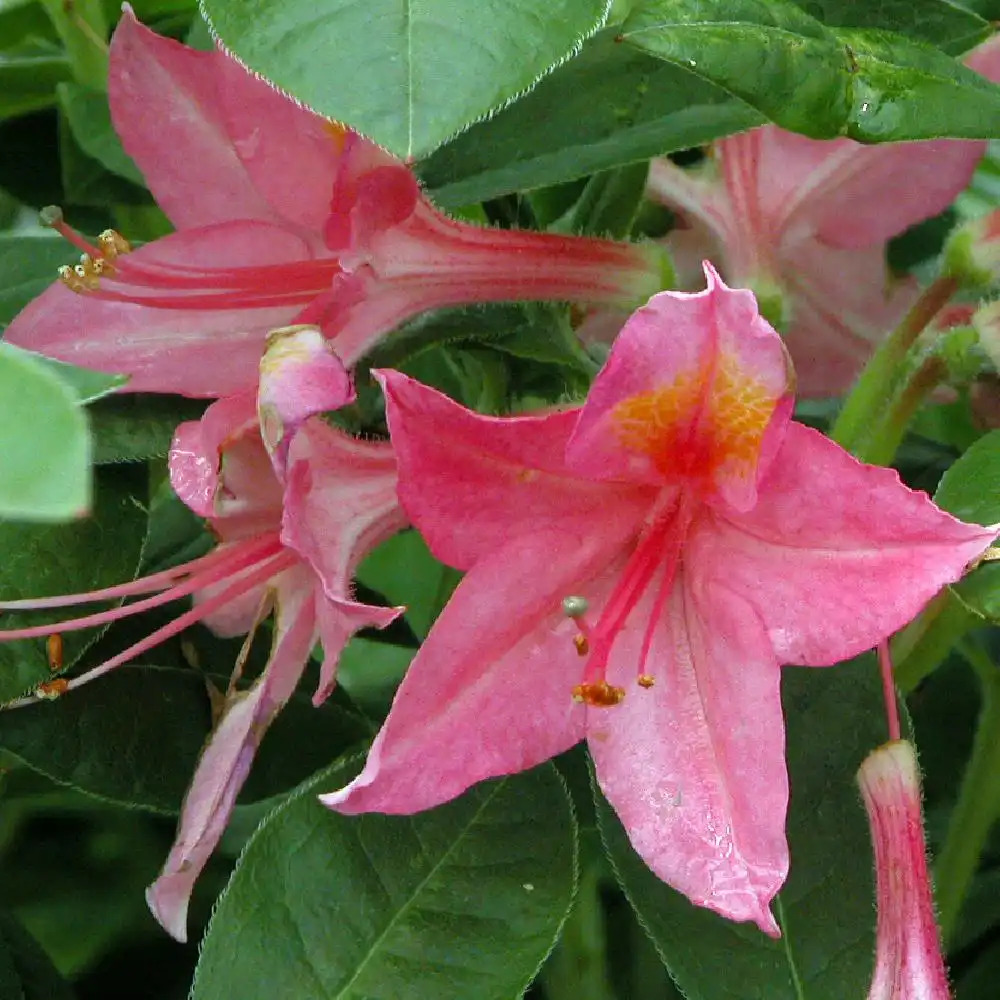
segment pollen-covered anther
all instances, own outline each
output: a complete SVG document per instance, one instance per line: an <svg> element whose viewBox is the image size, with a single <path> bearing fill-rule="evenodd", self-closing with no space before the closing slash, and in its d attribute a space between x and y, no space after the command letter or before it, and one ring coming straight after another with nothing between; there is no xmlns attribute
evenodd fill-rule
<svg viewBox="0 0 1000 1000"><path fill-rule="evenodd" d="M69 682L61 677L53 680L42 683L36 688L34 693L39 699L46 700L54 700L66 693L69 688Z"/></svg>
<svg viewBox="0 0 1000 1000"><path fill-rule="evenodd" d="M47 657L49 669L55 672L61 670L63 666L63 642L61 634L54 633L48 637L46 644Z"/></svg>
<svg viewBox="0 0 1000 1000"><path fill-rule="evenodd" d="M132 248L128 240L115 230L107 229L98 236L97 243L103 255L108 261L120 255L131 252Z"/></svg>
<svg viewBox="0 0 1000 1000"><path fill-rule="evenodd" d="M624 688L611 685L604 679L592 682L585 682L574 687L572 691L573 700L579 703L584 703L592 707L612 707L619 704L625 698L625 692Z"/></svg>
<svg viewBox="0 0 1000 1000"><path fill-rule="evenodd" d="M590 649L589 642L586 636L581 633L579 633L573 637L573 643L578 655L583 656L587 655Z"/></svg>
<svg viewBox="0 0 1000 1000"><path fill-rule="evenodd" d="M637 676L637 684L644 689L648 689L653 687L655 683L655 679L650 674L642 673Z"/></svg>

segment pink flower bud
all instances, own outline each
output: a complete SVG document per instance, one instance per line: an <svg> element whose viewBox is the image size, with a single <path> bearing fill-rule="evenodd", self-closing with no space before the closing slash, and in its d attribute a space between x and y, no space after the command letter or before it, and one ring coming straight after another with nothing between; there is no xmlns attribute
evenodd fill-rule
<svg viewBox="0 0 1000 1000"><path fill-rule="evenodd" d="M867 1000L947 1000L950 996L935 917L924 842L919 773L914 748L908 741L898 740L880 747L868 756L858 771L857 779L869 818L875 858L877 905L876 967Z"/></svg>

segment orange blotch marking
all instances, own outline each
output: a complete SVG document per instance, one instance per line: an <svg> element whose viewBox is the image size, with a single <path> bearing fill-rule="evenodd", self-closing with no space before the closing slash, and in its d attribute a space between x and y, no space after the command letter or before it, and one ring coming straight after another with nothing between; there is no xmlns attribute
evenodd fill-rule
<svg viewBox="0 0 1000 1000"><path fill-rule="evenodd" d="M665 473L694 473L708 477L724 466L734 467L733 472L745 471L756 463L762 437L777 403L772 391L742 370L736 357L730 354L720 354L710 386L706 384L710 374L709 366L678 374L671 384L624 399L612 410L612 419L622 446L649 455L658 469Z"/></svg>

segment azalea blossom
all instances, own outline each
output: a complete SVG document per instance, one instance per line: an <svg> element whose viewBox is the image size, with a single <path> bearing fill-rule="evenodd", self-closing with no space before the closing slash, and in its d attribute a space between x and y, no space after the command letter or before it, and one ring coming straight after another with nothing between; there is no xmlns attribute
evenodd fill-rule
<svg viewBox="0 0 1000 1000"><path fill-rule="evenodd" d="M92 243L69 229L54 212L48 220L86 254L77 267L63 269L63 280L27 306L6 331L9 342L85 367L130 374L129 389L206 396L232 395L252 388L266 331L292 323L318 323L348 366L401 321L429 309L483 301L570 300L634 306L662 287L663 252L654 246L477 226L450 219L432 206L408 168L360 136L304 108L254 76L224 51L197 52L147 30L127 8L111 43L109 97L115 130L178 232L132 251L123 236L109 230Z"/></svg>
<svg viewBox="0 0 1000 1000"><path fill-rule="evenodd" d="M895 471L862 465L820 433L790 421L791 378L781 337L759 316L752 292L729 289L707 264L708 289L697 294L661 293L627 321L582 408L511 418L483 417L399 373L382 372L389 425L399 464L399 499L437 557L467 573L409 668L360 777L322 801L343 813L412 813L445 802L481 779L523 771L586 738L600 785L651 870L696 903L779 934L768 905L786 877L789 859L784 830L788 794L779 664L830 665L870 647L903 624L989 544L995 532L958 521L900 483Z"/></svg>
<svg viewBox="0 0 1000 1000"><path fill-rule="evenodd" d="M99 625L193 594L194 608L94 669L46 692L61 694L85 684L198 621L224 637L250 633L273 608L275 628L267 666L247 689L236 689L237 668L216 727L204 751L183 806L177 839L161 874L147 894L154 915L174 937L184 941L187 905L195 881L221 836L264 732L298 685L317 639L323 643L323 657L314 704L319 706L333 689L338 656L356 629L388 625L403 609L367 606L352 599L350 582L355 566L373 546L408 523L395 497L396 463L389 444L354 440L311 414L346 404L352 397L350 382L318 330L306 326L281 332L261 364L260 410L251 394L223 398L210 405L201 419L178 427L170 453L170 479L175 492L196 513L206 518L220 542L208 556L120 587L68 597L0 604L2 610L66 606L90 601L155 594L130 605L56 624L0 633L0 640L28 638Z"/></svg>
<svg viewBox="0 0 1000 1000"><path fill-rule="evenodd" d="M753 288L771 318L781 317L784 334L798 374L800 392L806 395L834 395L846 389L880 338L900 321L920 292L915 279L892 277L885 261L885 244L905 229L944 210L967 185L986 147L984 142L944 140L866 146L849 139L817 141L768 125L715 142L703 167L685 170L664 158L652 161L648 195L679 213L682 223L666 238L682 278L696 288L698 263L704 255L720 262L728 281ZM1000 39L993 40L971 53L966 64L991 79L1000 79Z"/></svg>
<svg viewBox="0 0 1000 1000"><path fill-rule="evenodd" d="M950 995L936 922L924 841L919 773L913 745L900 739L880 747L866 758L856 776L868 815L875 856L877 910L876 967L867 1000L948 1000Z"/></svg>

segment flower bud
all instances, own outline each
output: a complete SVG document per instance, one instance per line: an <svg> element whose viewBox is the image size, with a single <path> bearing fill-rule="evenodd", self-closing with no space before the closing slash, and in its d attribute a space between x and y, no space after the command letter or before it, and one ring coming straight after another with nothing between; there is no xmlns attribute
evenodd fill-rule
<svg viewBox="0 0 1000 1000"><path fill-rule="evenodd" d="M970 220L957 227L948 237L943 250L943 274L954 279L963 287L982 288L995 284L1000 278L1000 210L995 210L985 215Z"/></svg>
<svg viewBox="0 0 1000 1000"><path fill-rule="evenodd" d="M925 851L919 775L914 748L908 741L897 740L880 747L866 758L856 776L869 818L875 861L877 906L876 967L867 1000L947 1000L950 996L935 917Z"/></svg>

